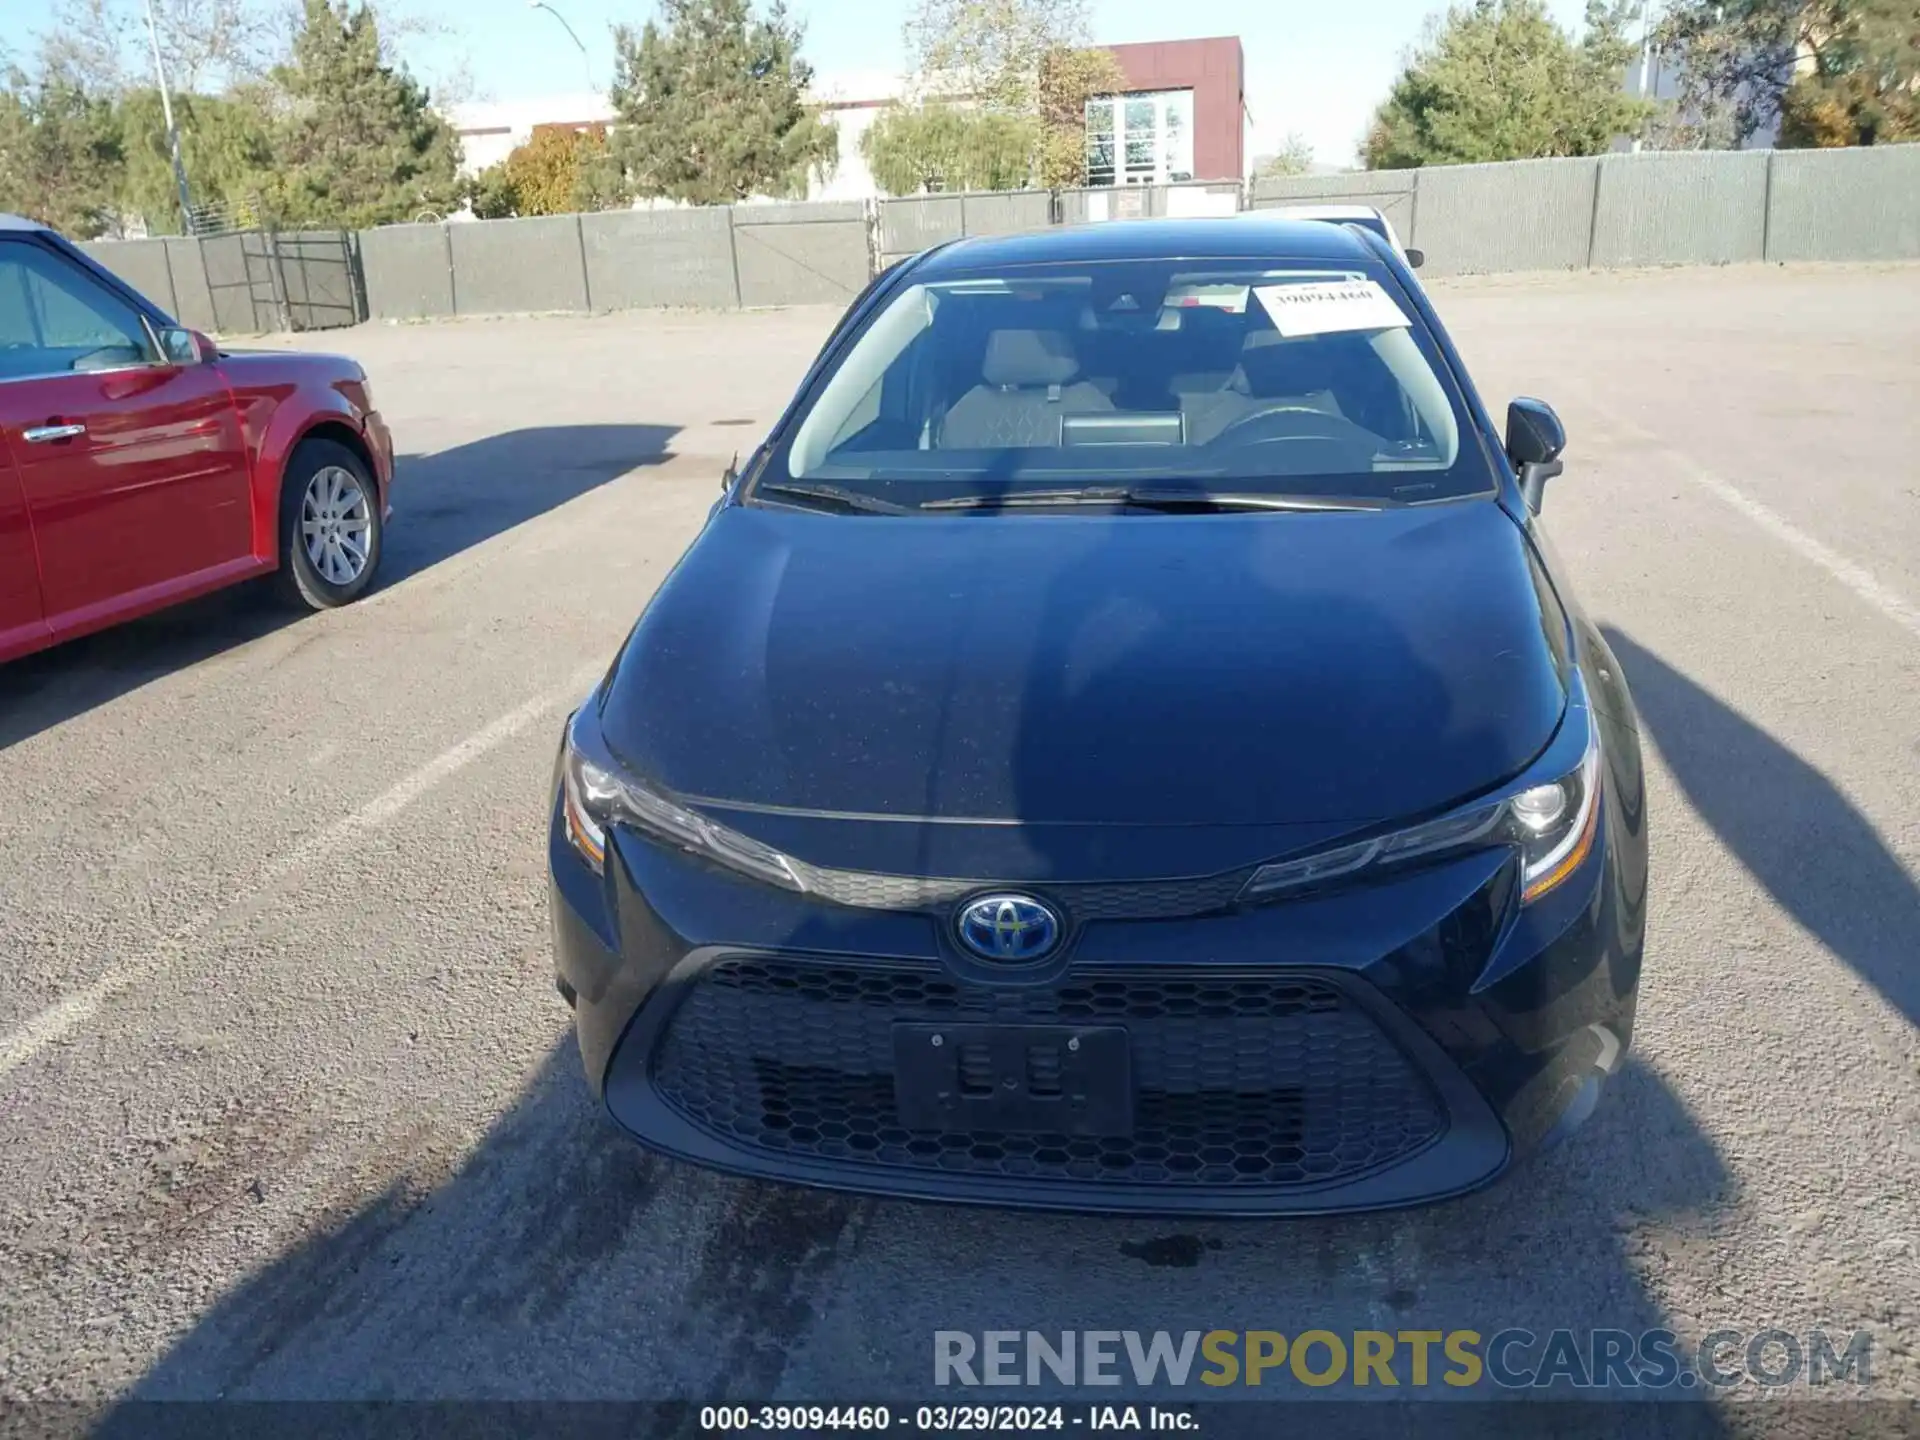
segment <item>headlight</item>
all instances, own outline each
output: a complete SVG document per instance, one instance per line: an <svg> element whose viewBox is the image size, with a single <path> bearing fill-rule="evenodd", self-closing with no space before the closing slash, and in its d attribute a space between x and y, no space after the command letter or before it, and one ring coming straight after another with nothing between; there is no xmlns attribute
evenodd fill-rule
<svg viewBox="0 0 1920 1440"><path fill-rule="evenodd" d="M1566 880L1590 854L1597 827L1601 781L1600 729L1589 711L1582 707L1569 711L1587 726L1587 741L1583 755L1574 768L1556 779L1532 784L1490 801L1396 832L1259 868L1244 887L1241 899L1259 899L1318 886L1413 861L1504 845L1516 848L1522 855L1522 904L1536 900Z"/></svg>
<svg viewBox="0 0 1920 1440"><path fill-rule="evenodd" d="M619 770L593 734L586 708L570 719L561 759L562 809L567 839L596 873L603 873L610 826L628 824L655 838L764 881L794 890L805 889L786 858L770 847L697 814Z"/></svg>

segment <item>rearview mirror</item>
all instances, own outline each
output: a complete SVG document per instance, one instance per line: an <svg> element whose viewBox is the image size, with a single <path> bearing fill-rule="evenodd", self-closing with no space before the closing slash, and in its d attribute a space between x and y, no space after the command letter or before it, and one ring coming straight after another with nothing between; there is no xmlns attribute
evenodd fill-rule
<svg viewBox="0 0 1920 1440"><path fill-rule="evenodd" d="M1405 255L1408 266L1412 269L1418 270L1424 265L1425 257L1423 249L1409 246L1405 251Z"/></svg>
<svg viewBox="0 0 1920 1440"><path fill-rule="evenodd" d="M1566 444L1565 428L1552 407L1543 401L1522 396L1512 401L1508 408L1505 449L1519 476L1523 495L1531 511L1539 513L1546 481L1561 474L1565 468L1559 458Z"/></svg>

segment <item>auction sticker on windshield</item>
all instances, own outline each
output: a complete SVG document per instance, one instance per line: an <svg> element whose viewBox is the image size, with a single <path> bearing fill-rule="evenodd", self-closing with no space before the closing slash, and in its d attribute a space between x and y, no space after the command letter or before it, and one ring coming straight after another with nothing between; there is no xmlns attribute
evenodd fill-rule
<svg viewBox="0 0 1920 1440"><path fill-rule="evenodd" d="M1338 332L1377 330L1410 326L1410 320L1378 283L1363 278L1334 281L1319 281L1254 287L1254 292L1282 336L1297 337Z"/></svg>

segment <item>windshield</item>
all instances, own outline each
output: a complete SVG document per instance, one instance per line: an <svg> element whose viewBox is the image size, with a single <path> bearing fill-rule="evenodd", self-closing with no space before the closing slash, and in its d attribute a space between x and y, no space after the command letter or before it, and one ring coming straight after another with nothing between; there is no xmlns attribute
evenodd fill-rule
<svg viewBox="0 0 1920 1440"><path fill-rule="evenodd" d="M1494 476L1430 336L1385 269L1312 267L1251 260L1162 261L1037 266L994 274L962 273L906 286L874 314L813 391L758 483L874 497L911 508L935 499L1083 486L1188 486L1211 491L1413 503L1485 492Z"/></svg>

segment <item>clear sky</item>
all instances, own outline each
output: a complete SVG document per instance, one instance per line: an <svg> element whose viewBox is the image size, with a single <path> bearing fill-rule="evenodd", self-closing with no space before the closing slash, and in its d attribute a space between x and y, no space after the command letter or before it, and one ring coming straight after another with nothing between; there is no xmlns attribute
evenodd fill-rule
<svg viewBox="0 0 1920 1440"><path fill-rule="evenodd" d="M1351 164L1367 118L1390 84L1405 49L1418 37L1425 16L1445 5L1439 0L1091 0L1095 38L1108 44L1238 34L1245 50L1247 106L1252 116L1249 155L1272 151L1289 132L1300 132L1325 164ZM549 0L589 49L586 63L553 16L531 7L527 0L394 0L401 12L432 20L437 33L409 37L401 48L414 72L435 83L464 72L471 80L471 98L508 101L582 91L589 68L597 89L608 84L612 61L610 26L619 20L639 24L655 12L654 0ZM864 71L896 76L903 67L902 26L913 0L789 0L789 7L808 27L804 52L824 80ZM31 51L34 33L53 7L49 0L0 0L0 31L19 53ZM1575 28L1583 10L1582 0L1548 0L1560 23Z"/></svg>

